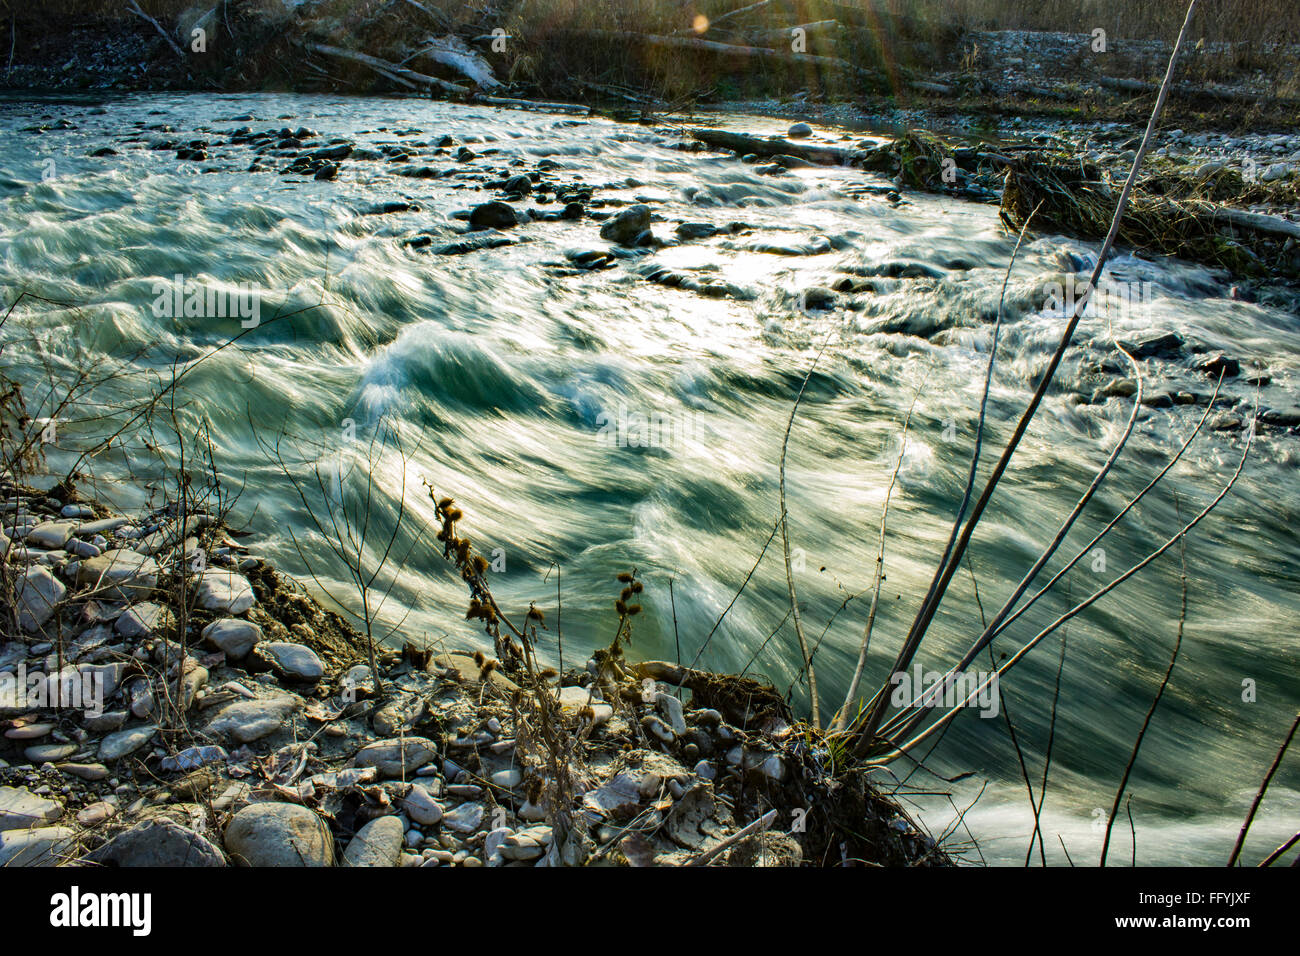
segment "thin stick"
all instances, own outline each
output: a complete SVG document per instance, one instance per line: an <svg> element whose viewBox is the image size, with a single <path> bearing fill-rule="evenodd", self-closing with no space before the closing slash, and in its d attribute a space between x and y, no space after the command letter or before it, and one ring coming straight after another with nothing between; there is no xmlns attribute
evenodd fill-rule
<svg viewBox="0 0 1300 956"><path fill-rule="evenodd" d="M774 808L706 851L686 862L684 866L705 866L714 859L723 851L744 838L756 832L767 830L775 821L778 811Z"/></svg>
<svg viewBox="0 0 1300 956"><path fill-rule="evenodd" d="M1281 845L1259 864L1260 868L1270 866L1279 859L1298 842L1300 842L1300 832L1297 833Z"/></svg>
<svg viewBox="0 0 1300 956"><path fill-rule="evenodd" d="M1227 866L1232 867L1236 862L1242 850L1247 834L1266 791L1297 731L1300 726L1300 712L1298 712L1283 743L1279 749L1253 801L1247 816L1241 828Z"/></svg>
<svg viewBox="0 0 1300 956"><path fill-rule="evenodd" d="M1045 852L1041 827L1041 820L1049 778L1054 741L1067 639L1067 628L1063 626L1061 630L1061 649L1055 683L1049 726L1049 731L1045 754L1038 809L1035 818L1035 824L1026 858L1026 867L1030 862L1035 837L1037 838L1040 850L1040 858L1045 859Z"/></svg>
<svg viewBox="0 0 1300 956"><path fill-rule="evenodd" d="M883 567L888 517L893 493L905 454L907 437L911 419L921 391L918 387L903 426L900 448L887 490L881 518L871 603L853 676L840 710L831 727L835 731L846 730L853 703L857 697L862 674L866 663L872 632L874 627L883 580Z"/></svg>
<svg viewBox="0 0 1300 956"><path fill-rule="evenodd" d="M795 631L808 679L810 700L811 722L814 729L821 728L819 700L815 672L802 625L794 581L788 530L788 513L786 503L785 465L789 440L795 416L811 376L830 339L829 332L827 337L804 378L791 411L784 437L779 467L780 524L789 597Z"/></svg>

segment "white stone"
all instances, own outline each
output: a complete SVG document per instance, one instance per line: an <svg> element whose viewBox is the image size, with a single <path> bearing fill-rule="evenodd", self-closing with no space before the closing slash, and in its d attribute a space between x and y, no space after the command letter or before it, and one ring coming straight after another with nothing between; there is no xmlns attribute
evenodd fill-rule
<svg viewBox="0 0 1300 956"><path fill-rule="evenodd" d="M290 642L271 642L258 645L257 656L268 663L281 676L293 679L312 682L318 681L324 676L324 665L314 651L304 645Z"/></svg>
<svg viewBox="0 0 1300 956"><path fill-rule="evenodd" d="M63 862L65 856L74 851L73 843L76 833L72 828L60 826L21 830L0 831L0 867L53 866Z"/></svg>
<svg viewBox="0 0 1300 956"><path fill-rule="evenodd" d="M209 734L228 733L238 742L247 743L263 738L281 729L286 723L303 705L302 699L294 696L281 696L256 700L235 702L225 706L207 726L206 730Z"/></svg>
<svg viewBox="0 0 1300 956"><path fill-rule="evenodd" d="M71 537L76 527L76 523L71 521L46 521L35 526L27 534L25 540L30 545L50 549L62 549Z"/></svg>
<svg viewBox="0 0 1300 956"><path fill-rule="evenodd" d="M57 820L62 816L63 808L59 803L33 794L26 788L0 787L0 831L19 829L27 829Z"/></svg>
<svg viewBox="0 0 1300 956"><path fill-rule="evenodd" d="M225 848L233 861L243 865L285 867L312 866L332 866L334 862L333 839L328 827L322 818L309 809L295 804L262 802L249 805L235 814L224 834Z"/></svg>
<svg viewBox="0 0 1300 956"><path fill-rule="evenodd" d="M207 610L232 615L239 615L250 609L255 602L251 585L244 576L235 572L217 568L209 568L202 572L197 591L197 599L200 606Z"/></svg>

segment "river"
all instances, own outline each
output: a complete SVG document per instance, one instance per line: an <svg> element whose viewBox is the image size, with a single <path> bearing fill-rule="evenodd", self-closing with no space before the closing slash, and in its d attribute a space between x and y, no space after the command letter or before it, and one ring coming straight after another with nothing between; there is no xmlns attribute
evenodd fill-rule
<svg viewBox="0 0 1300 956"><path fill-rule="evenodd" d="M162 375L240 334L237 342L192 368L179 393L183 431L206 421L223 484L240 494L229 520L269 544L258 553L357 610L356 594L295 491L295 477L319 510L331 485L313 486L313 465L371 487L376 541L405 516L388 568L401 567L379 619L391 639L489 646L465 616L466 590L439 551L425 480L464 509L463 529L491 561L495 597L521 617L531 601L547 613L544 655L557 664L556 568L560 576L565 667L613 637L617 573L635 567L646 584L629 654L690 661L756 561L778 512L778 460L795 395L816 360L790 434L786 474L792 565L827 718L846 691L868 610L880 515L898 454L904 452L890 510L884 586L865 684L883 681L932 573L965 483L1003 275L1015 243L991 206L911 192L892 203L881 181L849 168L795 168L781 174L716 153L682 150L680 128L406 99L152 94L110 98L0 101L0 286L71 305L25 300L1 330L7 366L36 389L42 367L121 362ZM1123 251L1106 268L1119 305L1087 318L970 549L970 563L987 614L1006 597L1111 451L1133 407L1123 393L1092 399L1128 372L1112 340L1176 330L1186 347L1142 362L1147 393L1210 395L1215 380L1189 366L1219 349L1240 362L1207 426L1166 480L1056 590L996 643L1000 654L1153 549L1220 490L1238 462L1253 407L1294 408L1300 372L1300 323L1294 310L1232 298L1230 278L1184 262L1142 260ZM1188 602L1183 650L1130 782L1138 864L1220 864L1299 702L1300 450L1296 434L1262 426L1234 493L1187 538ZM1047 861L1095 864L1116 784L1166 666L1179 621L1178 548L1069 624L1044 821ZM907 786L952 795L908 797L937 834L986 787L963 821L988 863L1023 862L1033 819L1004 721L963 713L926 763L955 784L919 771ZM1043 291L1091 269L1097 247L1057 236L1027 237L1008 286L982 475L1001 449L1061 331ZM485 183L528 172L607 202L650 204L661 249L613 249L590 218L529 222L501 232L512 244L440 255L467 227L452 214L501 196ZM779 536L702 655L701 667L764 674L808 713L790 608ZM1057 569L1164 465L1201 416L1203 404L1144 407L1123 458L1047 572ZM1058 632L1005 677L1001 687L1036 788L1048 737L1060 645ZM340 138L379 158L346 158L336 181L277 174L291 160L267 154L268 170L250 171L251 145L226 142L240 128L314 130L306 149ZM961 569L918 660L942 668L982 630L970 574ZM1273 783L1245 857L1253 862L1294 832L1300 811L1300 774L1293 759ZM129 503L154 472L141 454L109 452L96 460L97 493ZM221 289L258 311L186 316L167 289ZM199 162L148 145L163 138L208 141ZM1128 817L1121 813L1110 862L1129 862ZM713 223L718 235L676 242L679 222ZM728 126L766 134L785 131L773 120L731 117ZM97 428L73 417L67 431L84 442ZM383 147L406 143L411 159L391 163ZM280 435L289 475L266 454ZM416 208L374 215L375 204L402 201ZM430 178L395 175L428 164ZM560 210L525 198L515 207Z"/></svg>

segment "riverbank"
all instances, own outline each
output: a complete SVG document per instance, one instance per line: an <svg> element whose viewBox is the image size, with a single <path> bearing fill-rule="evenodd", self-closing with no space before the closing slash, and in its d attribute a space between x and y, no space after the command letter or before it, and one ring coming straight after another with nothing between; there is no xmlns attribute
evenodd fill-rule
<svg viewBox="0 0 1300 956"><path fill-rule="evenodd" d="M208 514L177 515L175 508L125 516L67 494L58 498L6 485L3 492L5 617L13 630L0 653L0 865L222 866L793 865L942 865L949 857L862 774L841 769L771 689L754 681L691 671L669 683L651 678L656 665L597 666L540 677L475 652L419 645L378 649L374 675L363 638Z"/></svg>

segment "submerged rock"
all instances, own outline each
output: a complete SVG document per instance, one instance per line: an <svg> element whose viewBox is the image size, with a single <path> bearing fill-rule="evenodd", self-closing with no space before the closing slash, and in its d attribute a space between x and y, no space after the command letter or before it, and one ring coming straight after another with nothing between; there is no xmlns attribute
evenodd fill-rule
<svg viewBox="0 0 1300 956"><path fill-rule="evenodd" d="M651 211L648 205L638 204L624 210L605 223L600 230L600 236L605 239L623 245L633 245L643 240L642 236L650 230L651 222Z"/></svg>

